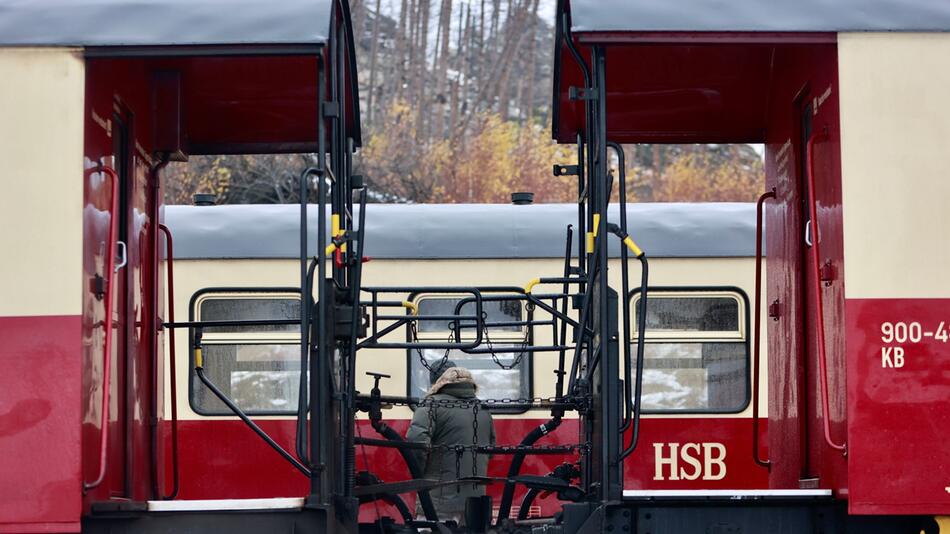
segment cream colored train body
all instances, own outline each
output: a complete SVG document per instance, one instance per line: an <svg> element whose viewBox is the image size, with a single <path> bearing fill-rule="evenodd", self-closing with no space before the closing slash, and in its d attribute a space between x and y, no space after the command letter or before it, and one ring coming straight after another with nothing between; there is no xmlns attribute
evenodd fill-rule
<svg viewBox="0 0 950 534"><path fill-rule="evenodd" d="M629 208L630 232L651 258L651 266L641 439L625 474L627 489L765 488L767 472L753 461L752 336L755 263L755 208L754 204L642 204ZM369 205L363 286L494 286L521 287L534 278L563 276L566 227L577 217L574 205ZM204 320L297 318L298 310L294 281L299 279L296 232L300 217L293 206L236 206L202 207L168 206L164 216L175 237L174 282L176 319ZM243 407L291 446L299 364L299 328L289 326L283 332L203 332L204 370ZM488 354L468 355L454 349L448 358L473 370L485 398L552 398L555 394L557 351L525 355L514 368L516 348L527 340L523 327L493 328L482 347L493 347L500 365ZM165 403L177 402L182 433L202 439L205 447L260 448L255 439L195 378L189 340L182 330L169 354L176 358L177 399L171 399L170 380L165 384ZM380 386L383 395L420 397L429 383L423 355L430 366L446 355L443 351L363 349L358 356L357 390L368 394L374 384L367 372L387 374ZM495 415L500 444L517 444L530 430L550 417L549 410L499 410ZM367 447L357 454L362 469L367 462L387 481L408 477L400 460L393 452ZM452 312L453 299L440 308L438 299L463 296L418 290L379 297L413 303L421 315ZM261 488L261 496L292 488L299 477L276 456L264 452L253 460L282 475ZM485 304L489 320L524 320L528 313L522 305ZM421 341L447 341L450 331L437 321L420 321L416 336ZM576 414L568 412L565 425L542 441L548 444L576 443ZM758 387L760 455L764 455L768 395L764 385ZM543 456L530 459L521 472L543 474L567 458ZM383 414L388 423L402 432L413 414L407 406L394 406ZM551 326L535 326L532 343L537 346L558 344ZM633 319L639 286L639 264L632 258L629 303ZM621 288L618 250L611 249L611 287ZM224 469L238 471L248 466L232 461L215 467L218 478ZM491 472L504 473L508 458L493 458ZM381 341L407 341L405 327ZM532 290L538 296L561 289L541 284ZM202 496L184 480L182 492L188 497ZM555 499L536 502L533 514L554 503ZM380 437L362 420L363 437ZM184 472L202 468L183 457ZM550 319L541 309L534 310L534 321ZM763 342L761 377L767 376ZM398 308L388 314L410 313Z"/></svg>

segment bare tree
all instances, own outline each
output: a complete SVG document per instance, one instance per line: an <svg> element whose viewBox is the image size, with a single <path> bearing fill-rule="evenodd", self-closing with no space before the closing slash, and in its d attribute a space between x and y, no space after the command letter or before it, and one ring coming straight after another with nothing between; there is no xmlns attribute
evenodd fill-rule
<svg viewBox="0 0 950 534"><path fill-rule="evenodd" d="M419 25L417 63L413 73L416 84L415 91L415 99L417 110L416 126L415 130L417 140L421 140L426 137L427 118L431 111L426 101L426 91L428 68L428 30L430 15L431 0L421 0L419 10Z"/></svg>
<svg viewBox="0 0 950 534"><path fill-rule="evenodd" d="M369 85L368 90L367 120L368 124L372 125L375 113L374 102L374 98L376 94L376 80L379 51L380 31L380 25L382 17L381 12L381 0L376 0L375 7L372 33L371 38L370 67Z"/></svg>
<svg viewBox="0 0 950 534"><path fill-rule="evenodd" d="M435 75L436 88L433 109L435 117L434 132L435 136L442 136L444 131L445 105L449 99L446 94L446 86L449 82L448 77L448 71L450 51L450 38L452 14L452 0L441 0L438 31L439 35L437 50L438 50L438 58Z"/></svg>

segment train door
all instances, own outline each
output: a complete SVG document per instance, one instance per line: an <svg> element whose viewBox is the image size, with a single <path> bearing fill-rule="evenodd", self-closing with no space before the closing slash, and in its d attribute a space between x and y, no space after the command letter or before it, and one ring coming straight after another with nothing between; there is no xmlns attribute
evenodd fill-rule
<svg viewBox="0 0 950 534"><path fill-rule="evenodd" d="M117 242L113 295L113 330L112 359L110 383L110 422L115 426L110 430L108 484L109 497L129 497L128 463L129 459L129 448L128 385L130 353L130 332L133 325L130 319L130 287L128 273L128 254L131 178L130 115L120 108L113 110L113 128L112 132L114 167L119 178L119 192L117 220Z"/></svg>

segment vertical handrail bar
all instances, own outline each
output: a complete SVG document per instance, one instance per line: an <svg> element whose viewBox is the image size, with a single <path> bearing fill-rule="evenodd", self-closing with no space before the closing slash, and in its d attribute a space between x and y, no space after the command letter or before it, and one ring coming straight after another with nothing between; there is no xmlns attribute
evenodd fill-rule
<svg viewBox="0 0 950 534"><path fill-rule="evenodd" d="M810 265L812 276L812 288L815 300L816 312L816 327L819 369L820 375L820 391L822 403L823 433L826 442L832 449L847 453L846 443L838 444L832 439L830 424L830 412L828 388L827 361L825 345L823 305L822 299L819 261L820 249L819 245L820 234L816 203L815 182L813 167L813 157L814 145L817 139L825 135L817 132L808 139L806 147L806 171L808 183L809 211L812 230L812 251Z"/></svg>
<svg viewBox="0 0 950 534"><path fill-rule="evenodd" d="M754 311L753 356L754 377L752 392L752 449L754 462L761 467L770 468L770 459L760 459L759 450L759 412L760 360L761 308L762 291L761 286L762 276L761 272L763 229L763 215L764 201L776 198L776 190L774 188L758 197L756 213L755 276Z"/></svg>
<svg viewBox="0 0 950 534"><path fill-rule="evenodd" d="M563 391L564 381L566 352L563 347L566 345L567 325L566 321L562 320L560 324L560 331L558 339L562 348L558 351L558 361L557 376L555 390L556 399L561 400L563 396ZM573 236L573 226L568 224L566 234L566 247L564 261L564 269L563 273L566 280L570 275L572 242ZM567 309L570 298L567 297L569 290L569 283L565 282L562 286L562 293L566 296L562 303L561 311L564 316L567 316ZM556 305L552 301L552 307Z"/></svg>
<svg viewBox="0 0 950 534"><path fill-rule="evenodd" d="M308 388L306 368L309 360L309 354L310 314L312 294L311 273L308 267L308 233L309 229L307 208L309 199L309 181L311 176L317 174L317 170L311 166L301 172L298 185L300 200L300 233L299 237L300 255L299 261L301 283L300 300L300 373L298 380L298 394L297 417L295 428L295 441L296 455L302 463L309 466L307 424ZM312 261L315 267L317 260L316 258Z"/></svg>
<svg viewBox="0 0 950 534"><path fill-rule="evenodd" d="M172 439L173 488L170 494L162 496L163 500L170 500L175 498L179 492L180 484L178 425L177 396L176 358L175 328L169 328L168 333L170 346L169 371L170 376ZM174 259L172 235L169 228L163 224L159 224L158 229L166 235L166 271L168 303L168 318L171 323L175 323L174 296L174 274L173 267Z"/></svg>
<svg viewBox="0 0 950 534"><path fill-rule="evenodd" d="M627 301L629 294L629 249L621 244L621 274L622 296L620 300L622 308L622 333L623 339L622 344L624 352L623 358L624 374L624 413L620 431L625 432L631 427L633 420L633 386L630 382L629 378L631 374L632 366L630 340L630 308ZM625 156L622 146L615 142L608 142L608 147L614 150L618 159L619 196L620 228L624 234L628 234L626 209L627 205L626 191Z"/></svg>
<svg viewBox="0 0 950 534"><path fill-rule="evenodd" d="M326 98L326 70L328 66L324 61L323 56L318 56L317 68L318 86L318 109L317 113L318 129L318 164L317 205L318 209L317 248L317 269L316 288L317 294L316 321L317 325L316 354L309 361L310 439L311 480L310 489L311 494L317 496L320 502L327 502L328 498L326 483L326 445L322 443L327 429L327 411L329 407L320 405L320 397L325 395L327 385L327 340L322 338L326 332L326 235L327 229L326 222L327 194L326 181L328 168L327 153L326 125L323 111Z"/></svg>
<svg viewBox="0 0 950 534"><path fill-rule="evenodd" d="M110 395L110 388L112 336L113 292L115 277L115 244L117 236L119 215L119 177L116 171L110 167L100 166L94 170L109 175L112 183L110 225L108 236L109 245L106 254L106 275L105 316L103 323L105 328L103 349L104 353L102 385L103 389L100 426L99 467L97 477L91 482L83 482L83 490L87 491L98 487L103 481L107 472L108 430Z"/></svg>

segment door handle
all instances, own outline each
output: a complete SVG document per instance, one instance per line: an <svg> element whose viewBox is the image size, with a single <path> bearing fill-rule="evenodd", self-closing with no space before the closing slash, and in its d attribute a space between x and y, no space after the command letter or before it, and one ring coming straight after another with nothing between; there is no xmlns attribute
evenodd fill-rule
<svg viewBox="0 0 950 534"><path fill-rule="evenodd" d="M811 233L812 221L809 219L806 223L805 227L804 238L805 242L808 247L812 247L813 245Z"/></svg>
<svg viewBox="0 0 950 534"><path fill-rule="evenodd" d="M116 244L121 252L118 255L119 261L115 266L113 271L117 273L121 269L127 265L127 246L125 242L121 241L117 241Z"/></svg>

